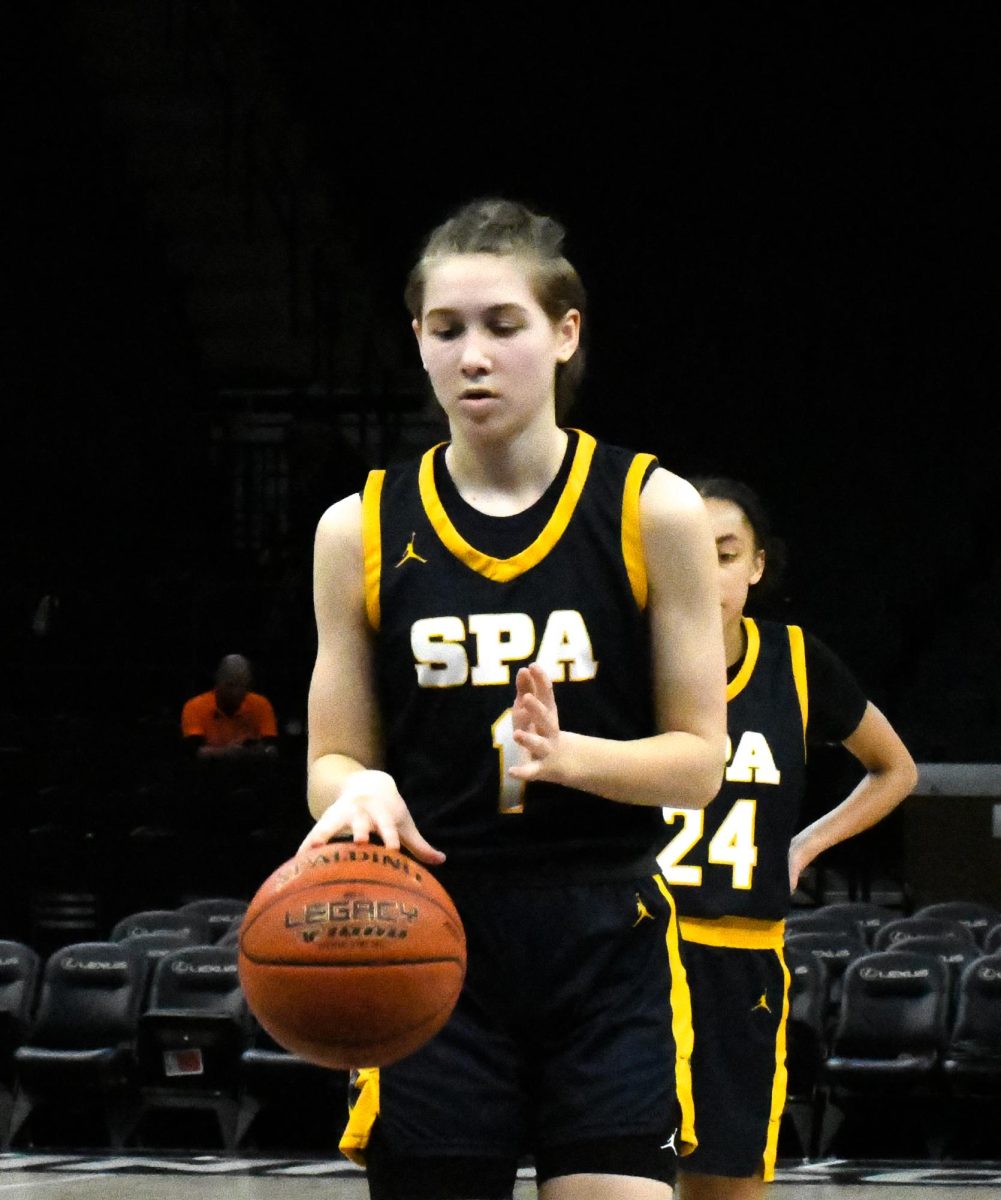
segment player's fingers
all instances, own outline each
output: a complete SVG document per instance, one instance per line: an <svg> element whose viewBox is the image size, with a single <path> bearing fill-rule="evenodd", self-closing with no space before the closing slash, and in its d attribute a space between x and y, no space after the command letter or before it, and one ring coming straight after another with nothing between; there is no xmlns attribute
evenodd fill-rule
<svg viewBox="0 0 1001 1200"><path fill-rule="evenodd" d="M379 836L385 841L385 836L382 827L368 813L361 811L355 814L351 821L351 827L352 839L356 842L370 842L374 825L378 828ZM398 848L398 844L391 848Z"/></svg>
<svg viewBox="0 0 1001 1200"><path fill-rule="evenodd" d="M326 845L329 841L347 828L346 822L337 823L329 818L329 810L313 827L303 840L299 848L300 851L318 848Z"/></svg>
<svg viewBox="0 0 1001 1200"><path fill-rule="evenodd" d="M533 759L541 758L549 752L550 748L549 743L545 737L529 730L516 729L513 733L513 738L517 744L527 751Z"/></svg>
<svg viewBox="0 0 1001 1200"><path fill-rule="evenodd" d="M534 696L526 698L525 707L530 714L534 723L546 729L556 729L555 714L553 708L545 702L545 698Z"/></svg>
<svg viewBox="0 0 1001 1200"><path fill-rule="evenodd" d="M552 698L554 694L552 682L547 672L537 663L532 663L529 668L532 678L535 694L540 696L544 701L548 698Z"/></svg>
<svg viewBox="0 0 1001 1200"><path fill-rule="evenodd" d="M522 667L517 671L516 678L516 695L519 699L523 695L532 693L534 689L534 680L531 670L527 667Z"/></svg>
<svg viewBox="0 0 1001 1200"><path fill-rule="evenodd" d="M407 849L419 860L429 865L436 865L445 861L446 855L441 851L429 844L415 829L412 833L404 836L402 840Z"/></svg>

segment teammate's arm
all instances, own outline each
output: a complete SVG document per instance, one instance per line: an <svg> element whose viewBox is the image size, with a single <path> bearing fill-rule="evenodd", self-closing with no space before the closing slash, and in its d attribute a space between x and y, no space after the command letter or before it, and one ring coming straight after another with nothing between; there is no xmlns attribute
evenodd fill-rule
<svg viewBox="0 0 1001 1200"><path fill-rule="evenodd" d="M356 841L366 841L375 833L389 849L399 849L402 843L423 861L435 864L445 856L429 845L417 830L414 821L391 776L381 769L382 751L375 693L371 643L366 618L360 497L353 494L329 508L319 522L315 539L313 585L318 648L308 696L307 798L316 823L299 848L321 846L335 836L349 835Z"/></svg>
<svg viewBox="0 0 1001 1200"><path fill-rule="evenodd" d="M703 502L691 484L662 468L656 469L643 489L640 506L642 538L647 567L656 713L660 734L622 742L561 731L552 686L537 663L518 672L513 736L528 759L510 770L512 775L525 780L544 779L594 793L611 800L648 806L704 807L719 790L725 761L726 683L716 550Z"/></svg>
<svg viewBox="0 0 1001 1200"><path fill-rule="evenodd" d="M823 851L873 826L890 813L915 788L918 778L917 768L910 753L886 716L870 700L858 726L842 743L862 765L866 773L847 797L839 804L796 834L790 845L789 856L790 889L794 891L803 870Z"/></svg>

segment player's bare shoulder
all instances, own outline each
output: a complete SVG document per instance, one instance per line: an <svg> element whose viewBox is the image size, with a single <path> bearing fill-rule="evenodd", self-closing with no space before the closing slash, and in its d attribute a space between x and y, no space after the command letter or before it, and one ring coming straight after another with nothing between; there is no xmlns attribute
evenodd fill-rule
<svg viewBox="0 0 1001 1200"><path fill-rule="evenodd" d="M704 502L695 487L684 478L663 467L657 467L652 473L641 493L640 512L644 538L694 539L704 542L709 535L709 524Z"/></svg>
<svg viewBox="0 0 1001 1200"><path fill-rule="evenodd" d="M362 508L361 497L356 493L352 493L332 504L323 512L317 524L315 537L317 553L328 554L336 554L346 551L360 553L362 546Z"/></svg>
<svg viewBox="0 0 1001 1200"><path fill-rule="evenodd" d="M326 509L317 523L314 550L314 584L326 594L344 594L345 589L360 590L362 586L363 565L362 503L359 494L353 493L339 500Z"/></svg>

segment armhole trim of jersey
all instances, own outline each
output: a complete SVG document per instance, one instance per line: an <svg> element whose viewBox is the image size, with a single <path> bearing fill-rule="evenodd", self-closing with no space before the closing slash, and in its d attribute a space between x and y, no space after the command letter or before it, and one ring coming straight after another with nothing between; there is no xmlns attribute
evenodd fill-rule
<svg viewBox="0 0 1001 1200"><path fill-rule="evenodd" d="M651 466L656 464L656 456L642 452L634 457L627 473L623 493L621 528L622 553L632 592L639 609L645 610L648 600L648 578L643 550L640 517L640 500L641 490Z"/></svg>
<svg viewBox="0 0 1001 1200"><path fill-rule="evenodd" d="M450 519L442 503L434 482L434 447L423 454L419 469L419 490L426 513L440 540L453 555L483 577L502 583L515 579L539 563L557 543L567 528L582 494L596 447L595 437L578 430L579 438L567 482L546 525L532 544L518 554L505 559L496 558L479 551L464 539Z"/></svg>
<svg viewBox="0 0 1001 1200"><path fill-rule="evenodd" d="M804 637L802 628L795 625L787 625L790 646L793 676L801 711L804 739L805 743L808 720L808 689Z"/></svg>
<svg viewBox="0 0 1001 1200"><path fill-rule="evenodd" d="M380 585L382 564L380 506L382 490L385 478L385 470L371 470L367 477L362 496L362 528L365 599L368 621L372 630L378 630L381 622Z"/></svg>
<svg viewBox="0 0 1001 1200"><path fill-rule="evenodd" d="M747 641L747 645L743 661L737 673L727 686L726 699L728 703L744 689L754 671L760 653L760 632L756 623L752 618L743 616L742 623Z"/></svg>

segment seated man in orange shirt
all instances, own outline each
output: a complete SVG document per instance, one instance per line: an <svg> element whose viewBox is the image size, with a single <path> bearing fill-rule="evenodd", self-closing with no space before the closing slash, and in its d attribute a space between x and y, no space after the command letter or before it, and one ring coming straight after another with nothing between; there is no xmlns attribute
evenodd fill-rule
<svg viewBox="0 0 1001 1200"><path fill-rule="evenodd" d="M277 725L273 705L264 695L251 691L252 671L248 659L239 654L229 654L221 660L217 669L214 688L189 699L183 706L181 724L186 744L193 748L198 758L226 758L241 757L251 754L277 755Z"/></svg>

